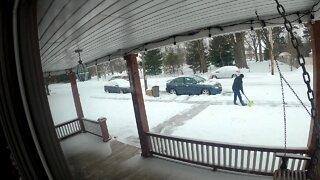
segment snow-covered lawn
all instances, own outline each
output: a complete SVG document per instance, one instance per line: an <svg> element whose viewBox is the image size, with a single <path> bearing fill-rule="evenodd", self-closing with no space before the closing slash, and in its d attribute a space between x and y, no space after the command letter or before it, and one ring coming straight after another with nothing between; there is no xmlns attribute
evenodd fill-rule
<svg viewBox="0 0 320 180"><path fill-rule="evenodd" d="M202 95L198 96L188 96L184 95L180 96L172 95L165 92L166 81L175 77L164 76L148 77L148 87L156 86L160 86L160 97L156 97L144 96L145 104L149 125L150 131L170 135L206 140L241 144L283 146L284 133L281 88L278 72L273 77L269 72L269 64L267 61L258 63L252 62L249 64L250 70L240 70L244 75L244 90L249 99L254 101L254 107L248 107L236 106L232 104L233 98L231 87L233 79L216 79L222 84L223 90L222 94L209 96ZM138 136L132 102L131 94L121 94L105 93L103 87L107 81L94 79L84 82L78 82L78 87L85 118L96 120L100 117L107 117L107 123L110 134L114 137L121 141L137 145ZM288 146L295 147L304 147L307 145L310 123L310 116L305 110L287 86L284 89L287 106L286 110L287 118L287 132ZM54 122L58 124L76 117L76 114L72 97L70 83L64 84L52 84L48 86L52 94L48 97ZM280 65L285 77L289 82L302 100L310 110L310 104L307 98L307 90L302 78L302 70L298 69L291 72L289 67L285 65ZM201 75L206 78L209 77L210 73ZM309 70L313 69L308 67Z"/></svg>

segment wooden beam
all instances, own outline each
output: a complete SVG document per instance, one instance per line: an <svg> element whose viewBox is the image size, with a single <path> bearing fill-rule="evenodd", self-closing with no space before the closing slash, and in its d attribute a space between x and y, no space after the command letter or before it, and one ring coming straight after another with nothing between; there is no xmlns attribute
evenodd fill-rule
<svg viewBox="0 0 320 180"><path fill-rule="evenodd" d="M318 81L320 78L320 71L318 70L320 67L320 21L316 21L316 23L314 24L310 24L311 37L312 41L312 46L313 66L313 86L314 94L315 98L316 110L319 116L320 110L320 89ZM311 124L310 128L309 135L308 147L311 153L313 152L315 148L315 144L316 136L314 130L314 121L312 121Z"/></svg>
<svg viewBox="0 0 320 180"><path fill-rule="evenodd" d="M74 72L70 72L69 75L69 77L71 85L73 97L76 110L77 116L80 121L80 124L82 131L86 131L85 130L82 118L84 117L82 108L79 94L76 81L76 77Z"/></svg>
<svg viewBox="0 0 320 180"><path fill-rule="evenodd" d="M320 80L320 70L319 72L320 64L320 21L316 21L314 24L310 24L311 36L312 40L312 44L313 66L313 86L315 101L316 110L318 115L318 122L319 124L320 103L320 89L318 81ZM317 143L316 130L314 126L314 120L312 120L311 123L310 127L308 144L309 154L312 158L312 162L308 165L308 169L312 175L316 179L320 179L320 173L319 175L320 166L320 162L316 160L320 155L320 149L318 148L317 147Z"/></svg>
<svg viewBox="0 0 320 180"><path fill-rule="evenodd" d="M138 67L136 56L138 56L135 54L131 54L124 56L125 61L126 60L131 89L132 89L132 99L134 108L137 127L139 136L142 153L142 157L147 157L151 155L149 151L150 144L148 136L145 134L149 132L148 120L147 119L144 102L141 86Z"/></svg>

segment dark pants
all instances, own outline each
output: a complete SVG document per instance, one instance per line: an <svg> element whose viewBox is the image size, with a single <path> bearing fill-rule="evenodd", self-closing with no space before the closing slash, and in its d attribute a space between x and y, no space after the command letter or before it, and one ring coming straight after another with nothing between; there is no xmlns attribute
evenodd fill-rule
<svg viewBox="0 0 320 180"><path fill-rule="evenodd" d="M234 104L236 104L237 98L238 97L241 104L244 105L244 103L242 99L242 97L240 91L241 90L233 90L234 94L234 102L233 100Z"/></svg>

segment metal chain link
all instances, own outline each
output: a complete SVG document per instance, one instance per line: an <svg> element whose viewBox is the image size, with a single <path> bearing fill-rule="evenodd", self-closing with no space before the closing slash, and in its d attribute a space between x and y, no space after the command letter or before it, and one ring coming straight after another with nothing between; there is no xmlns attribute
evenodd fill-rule
<svg viewBox="0 0 320 180"><path fill-rule="evenodd" d="M286 14L284 7L280 4L278 0L274 0L276 1L278 13L283 17L284 21L284 25L286 29L290 34L291 38L291 42L297 53L297 57L299 65L301 66L303 71L302 76L303 74L303 79L306 85L308 90L307 92L308 98L311 104L311 116L314 122L315 127L316 139L316 145L320 150L320 132L317 112L315 108L314 92L311 88L310 80L310 76L306 69L305 64L305 60L299 49L299 43L292 30L292 26L291 22L287 19ZM311 164L313 164L313 167L317 166L318 160L319 160L317 154L313 154L312 156L312 160ZM312 179L315 179L315 175L318 173L316 169L317 168L315 168L310 170L314 172L312 172L308 175L310 175Z"/></svg>
<svg viewBox="0 0 320 180"><path fill-rule="evenodd" d="M302 76L303 74L303 79L306 85L308 90L307 93L308 98L311 104L311 117L313 118L316 129L317 137L318 141L320 140L319 137L319 124L317 120L317 112L315 108L314 95L314 93L311 87L311 83L310 76L306 69L305 64L305 59L303 55L301 53L299 49L299 43L293 32L293 27L290 21L287 19L286 14L284 7L280 4L278 0L275 0L277 7L278 13L282 16L284 20L284 24L286 29L289 33L291 37L291 42L293 46L297 53L297 57L299 65L301 66L303 71ZM320 143L319 141L318 144Z"/></svg>
<svg viewBox="0 0 320 180"><path fill-rule="evenodd" d="M283 110L284 126L284 153L286 156L287 144L287 121L286 116L285 99L284 93L283 80L283 76L282 74L277 60L275 60L276 64L280 77L281 90L282 94L282 98Z"/></svg>

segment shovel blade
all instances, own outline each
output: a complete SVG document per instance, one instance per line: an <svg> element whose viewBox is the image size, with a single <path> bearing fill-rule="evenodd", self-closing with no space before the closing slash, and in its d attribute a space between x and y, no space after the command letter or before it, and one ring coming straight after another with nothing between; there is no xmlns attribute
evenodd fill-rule
<svg viewBox="0 0 320 180"><path fill-rule="evenodd" d="M253 101L248 101L248 105L249 107L253 106L254 102L253 104Z"/></svg>

